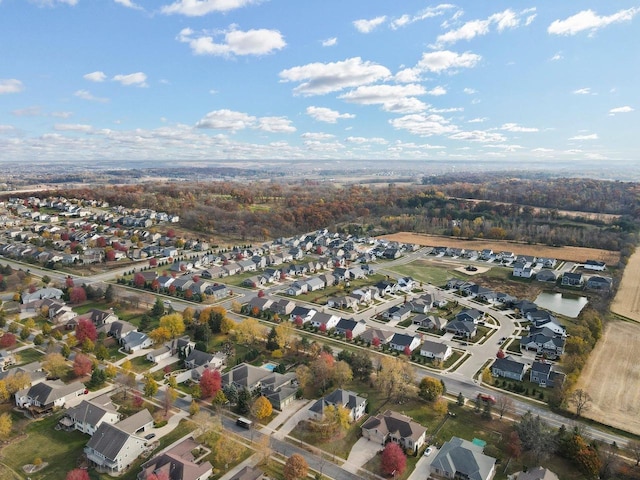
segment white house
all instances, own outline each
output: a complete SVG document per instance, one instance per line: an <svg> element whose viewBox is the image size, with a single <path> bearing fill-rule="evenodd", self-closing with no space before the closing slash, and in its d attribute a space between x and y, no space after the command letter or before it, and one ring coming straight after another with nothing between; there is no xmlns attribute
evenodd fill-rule
<svg viewBox="0 0 640 480"><path fill-rule="evenodd" d="M435 342L429 340L425 340L420 349L420 354L428 358L436 359L443 362L447 360L451 356L453 352L451 347L443 343Z"/></svg>

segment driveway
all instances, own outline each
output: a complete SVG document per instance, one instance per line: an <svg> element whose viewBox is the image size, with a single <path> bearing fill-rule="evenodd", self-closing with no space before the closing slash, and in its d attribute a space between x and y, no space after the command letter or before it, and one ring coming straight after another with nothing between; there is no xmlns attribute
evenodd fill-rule
<svg viewBox="0 0 640 480"><path fill-rule="evenodd" d="M362 436L353 446L346 461L343 466L344 469L352 473L357 474L359 469L363 467L369 460L375 456L382 446Z"/></svg>
<svg viewBox="0 0 640 480"><path fill-rule="evenodd" d="M425 480L429 478L430 472L430 467L431 463L438 453L438 449L432 446L432 453L426 458L423 454L418 461L414 470L408 478L408 480Z"/></svg>
<svg viewBox="0 0 640 480"><path fill-rule="evenodd" d="M301 420L305 420L309 418L309 413L308 408L317 400L302 401L304 400L295 400L291 405L287 406L283 412L282 412L267 425L266 429L271 431L276 439L284 439L297 425Z"/></svg>

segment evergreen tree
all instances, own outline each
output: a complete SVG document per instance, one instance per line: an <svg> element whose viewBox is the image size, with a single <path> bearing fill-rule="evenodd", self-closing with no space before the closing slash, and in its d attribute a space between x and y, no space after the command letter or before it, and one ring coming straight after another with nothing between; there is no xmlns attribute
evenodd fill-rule
<svg viewBox="0 0 640 480"><path fill-rule="evenodd" d="M238 413L242 415L248 414L250 412L251 404L251 392L246 388L244 388L238 392L237 409Z"/></svg>

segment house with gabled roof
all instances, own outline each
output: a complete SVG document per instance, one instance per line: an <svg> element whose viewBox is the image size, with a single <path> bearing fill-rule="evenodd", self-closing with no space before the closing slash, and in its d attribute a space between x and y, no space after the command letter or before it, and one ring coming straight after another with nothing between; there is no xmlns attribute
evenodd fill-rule
<svg viewBox="0 0 640 480"><path fill-rule="evenodd" d="M466 309L456 314L455 320L459 321L468 322L472 322L477 325L484 317L484 313L476 309Z"/></svg>
<svg viewBox="0 0 640 480"><path fill-rule="evenodd" d="M142 465L142 470L137 476L137 480L145 480L154 474L158 478L165 478L168 480L206 480L213 474L213 467L209 461L202 461L202 457L198 458L194 457L193 452L197 450L199 445L191 436L183 440L169 449L157 455Z"/></svg>
<svg viewBox="0 0 640 480"><path fill-rule="evenodd" d="M356 337L363 333L367 329L367 324L365 320L357 321L353 319L349 319L341 318L338 322L335 327L335 332L343 335L347 335L347 332L351 332L352 338Z"/></svg>
<svg viewBox="0 0 640 480"><path fill-rule="evenodd" d="M435 475L447 478L463 478L466 480L491 480L494 476L496 471L495 468L496 459L492 457L485 455L482 447L466 440L457 437L453 437L450 441L444 443L433 460L430 466L430 472Z"/></svg>
<svg viewBox="0 0 640 480"><path fill-rule="evenodd" d="M290 315L294 309L296 305L296 303L288 299L282 298L276 301L271 305L270 310L277 314L281 316L281 317L285 315Z"/></svg>
<svg viewBox="0 0 640 480"><path fill-rule="evenodd" d="M431 315L419 314L412 318L412 322L414 325L418 325L423 328L434 330L443 330L446 326L448 321L444 318L435 315Z"/></svg>
<svg viewBox="0 0 640 480"><path fill-rule="evenodd" d="M403 321L409 318L412 313L412 309L411 305L407 304L398 304L391 307L384 311L383 316L393 321Z"/></svg>
<svg viewBox="0 0 640 480"><path fill-rule="evenodd" d="M357 421L365 413L367 401L366 398L361 397L354 392L341 389L336 389L331 393L321 398L312 405L309 410L314 417L320 420L324 419L324 411L327 406L341 406L349 410L349 415L350 421Z"/></svg>
<svg viewBox="0 0 640 480"><path fill-rule="evenodd" d="M311 325L317 328L324 328L327 330L334 328L340 320L339 316L322 312L318 312L311 318Z"/></svg>
<svg viewBox="0 0 640 480"><path fill-rule="evenodd" d="M185 368L190 369L205 366L209 368L218 369L222 368L225 365L227 356L221 352L211 353L205 352L195 349L193 349L184 360Z"/></svg>
<svg viewBox="0 0 640 480"><path fill-rule="evenodd" d="M387 344L391 339L394 335L394 332L386 330L375 328L369 328L360 335L360 339L371 345L375 344L377 341L381 345Z"/></svg>
<svg viewBox="0 0 640 480"><path fill-rule="evenodd" d="M546 282L555 283L557 280L557 273L550 269L541 269L536 275L536 280L542 282Z"/></svg>
<svg viewBox="0 0 640 480"><path fill-rule="evenodd" d="M420 344L421 340L419 337L405 334L395 333L389 342L390 349L391 348L401 352L404 352L407 348L411 351L415 350Z"/></svg>
<svg viewBox="0 0 640 480"><path fill-rule="evenodd" d="M420 348L420 355L428 358L435 359L442 362L446 361L453 353L452 347L441 342L436 342L429 340L425 340L422 344Z"/></svg>
<svg viewBox="0 0 640 480"><path fill-rule="evenodd" d="M256 308L260 312L264 311L269 309L274 301L266 297L253 297L248 303L249 312Z"/></svg>
<svg viewBox="0 0 640 480"><path fill-rule="evenodd" d="M600 271L604 271L606 268L606 263L601 261L591 260L587 260L584 265L584 268L590 270Z"/></svg>
<svg viewBox="0 0 640 480"><path fill-rule="evenodd" d="M540 466L539 467L531 468L525 471L520 471L508 476L509 480L559 480L559 477L555 473L548 469Z"/></svg>
<svg viewBox="0 0 640 480"><path fill-rule="evenodd" d="M112 309L106 311L97 309L91 309L86 314L82 315L77 318L78 321L83 318L91 320L94 325L98 328L111 323L115 321L119 320L118 316L114 313Z"/></svg>
<svg viewBox="0 0 640 480"><path fill-rule="evenodd" d="M477 331L477 327L475 323L471 321L453 320L447 324L445 328L447 332L453 333L455 337L470 338L475 337Z"/></svg>
<svg viewBox="0 0 640 480"><path fill-rule="evenodd" d="M514 380L522 381L524 377L527 367L527 365L512 358L509 356L504 358L497 358L491 367L491 372L494 377L502 377Z"/></svg>
<svg viewBox="0 0 640 480"><path fill-rule="evenodd" d="M239 390L247 388L251 393L258 393L263 395L271 402L273 407L280 410L290 404L295 398L297 391L296 378L295 373L291 373L281 374L277 372L273 372L261 367L256 367L246 363L242 363L222 375L222 387L232 385Z"/></svg>
<svg viewBox="0 0 640 480"><path fill-rule="evenodd" d="M84 400L79 404L66 410L63 417L59 422L65 429L74 429L91 436L103 422L114 424L118 422L121 416L117 411L115 406L111 401L108 395L103 395L90 400Z"/></svg>
<svg viewBox="0 0 640 480"><path fill-rule="evenodd" d="M426 438L426 428L414 421L409 417L387 409L384 413L368 418L361 427L363 437L377 442L381 445L385 445L389 440L397 443L405 449L417 452L424 445Z"/></svg>
<svg viewBox="0 0 640 480"><path fill-rule="evenodd" d="M127 335L120 340L124 350L129 353L133 353L142 349L149 348L153 345L153 340L146 334L142 332L134 331L130 331Z"/></svg>
<svg viewBox="0 0 640 480"><path fill-rule="evenodd" d="M64 384L61 380L50 381L46 380L35 384L15 393L15 397L16 405L20 408L26 408L37 414L47 413L56 407L62 407L68 399L77 397L84 393L85 387L81 382L73 382L69 384Z"/></svg>
<svg viewBox="0 0 640 480"><path fill-rule="evenodd" d="M564 347L566 342L565 338L558 336L550 336L542 334L534 334L532 335L521 337L520 344L521 349L526 350L534 351L540 354L546 354L553 358L562 355L564 352Z"/></svg>
<svg viewBox="0 0 640 480"><path fill-rule="evenodd" d="M561 283L564 286L581 286L584 281L583 275L579 272L573 273L575 272L564 272L562 276Z"/></svg>
<svg viewBox="0 0 640 480"><path fill-rule="evenodd" d="M318 312L313 309L301 306L295 306L295 308L291 311L290 316L290 321L295 322L297 318L300 318L303 324L309 322Z"/></svg>
<svg viewBox="0 0 640 480"><path fill-rule="evenodd" d="M605 291L609 291L612 286L612 278L610 277L598 276L593 276L589 277L586 283L586 288L588 289Z"/></svg>
<svg viewBox="0 0 640 480"><path fill-rule="evenodd" d="M530 370L530 381L537 384L542 388L559 386L564 382L565 374L561 372L555 371L552 364L544 361L534 361Z"/></svg>

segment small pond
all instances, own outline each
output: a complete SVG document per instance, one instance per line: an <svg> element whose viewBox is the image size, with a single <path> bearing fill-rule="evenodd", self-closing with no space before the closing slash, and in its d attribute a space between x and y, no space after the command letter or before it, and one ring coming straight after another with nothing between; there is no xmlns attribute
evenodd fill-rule
<svg viewBox="0 0 640 480"><path fill-rule="evenodd" d="M571 318L577 318L583 308L587 305L588 301L587 297L568 294L549 292L541 292L533 302L540 307L565 316Z"/></svg>

